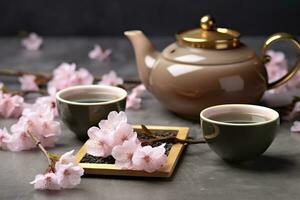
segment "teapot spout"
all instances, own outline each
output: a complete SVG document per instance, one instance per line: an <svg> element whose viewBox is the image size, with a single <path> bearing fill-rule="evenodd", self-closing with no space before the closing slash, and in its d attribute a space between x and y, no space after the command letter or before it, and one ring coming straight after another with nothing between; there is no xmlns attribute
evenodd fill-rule
<svg viewBox="0 0 300 200"><path fill-rule="evenodd" d="M133 46L135 53L139 76L141 80L144 84L147 89L151 91L151 88L149 84L149 78L151 70L154 66L156 60L160 53L159 52L155 50L154 46L150 40L146 37L142 31L136 30L131 30L133 31L128 31L124 32L124 35L128 37Z"/></svg>

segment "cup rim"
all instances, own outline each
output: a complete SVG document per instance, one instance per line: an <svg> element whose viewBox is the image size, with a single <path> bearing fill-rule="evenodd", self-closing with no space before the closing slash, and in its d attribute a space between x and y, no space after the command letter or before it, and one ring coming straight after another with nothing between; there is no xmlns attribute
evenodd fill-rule
<svg viewBox="0 0 300 200"><path fill-rule="evenodd" d="M278 120L279 118L279 113L276 111L270 108L262 106L257 105L245 104L224 104L222 105L218 105L209 107L205 109L200 112L200 119L203 120L207 121L211 123L222 125L237 126L255 126L267 124ZM262 122L246 123L238 123L223 122L210 119L204 115L208 112L215 109L220 109L222 108L233 108L231 109L240 108L248 108L261 111L263 110L267 112L271 115L270 119L267 120ZM251 113L254 114L256 113Z"/></svg>
<svg viewBox="0 0 300 200"><path fill-rule="evenodd" d="M67 104L83 106L101 105L105 105L121 101L122 100L127 97L127 91L119 87L112 86L98 85L81 85L77 86L73 86L63 89L56 93L56 100ZM62 98L62 96L64 93L76 90L85 89L89 89L87 88L102 89L108 89L116 91L120 93L121 94L119 98L108 101L103 102L91 103L85 103L72 101Z"/></svg>

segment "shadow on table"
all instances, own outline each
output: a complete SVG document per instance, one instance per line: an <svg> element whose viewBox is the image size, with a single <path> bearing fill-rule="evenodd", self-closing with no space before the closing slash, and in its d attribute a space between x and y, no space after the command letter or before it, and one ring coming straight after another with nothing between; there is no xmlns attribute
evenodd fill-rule
<svg viewBox="0 0 300 200"><path fill-rule="evenodd" d="M53 198L54 199L63 199L68 198L73 199L77 198L80 199L84 199L87 195L91 193L91 191L77 187L77 188L68 189L60 190L34 190L31 192L30 192L31 194L28 199L35 200L41 200Z"/></svg>
<svg viewBox="0 0 300 200"><path fill-rule="evenodd" d="M231 167L236 168L243 170L253 171L260 172L275 172L286 171L290 170L296 166L296 163L291 159L286 157L270 155L262 155L257 159L252 161L241 163L237 163L227 162Z"/></svg>

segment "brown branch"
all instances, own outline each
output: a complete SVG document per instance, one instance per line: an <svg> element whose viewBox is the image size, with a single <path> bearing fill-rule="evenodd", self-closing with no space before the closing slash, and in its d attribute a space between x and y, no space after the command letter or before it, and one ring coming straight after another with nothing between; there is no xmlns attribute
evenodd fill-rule
<svg viewBox="0 0 300 200"><path fill-rule="evenodd" d="M146 136L157 138L157 136L154 136L156 135L152 133L146 126L142 124L141 126L143 131Z"/></svg>
<svg viewBox="0 0 300 200"><path fill-rule="evenodd" d="M32 75L36 76L36 80L37 84L44 84L50 80L51 80L52 76L48 74L44 73L31 72L27 72L19 70L7 69L0 69L0 75L3 76L14 76L12 77L19 76L28 75Z"/></svg>
<svg viewBox="0 0 300 200"><path fill-rule="evenodd" d="M203 139L182 139L178 138L175 136L171 136L161 137L157 136L149 129L146 126L142 124L141 126L144 133L144 135L149 136L147 137L151 137L154 139L150 139L144 140L142 141L142 145L148 145L152 144L156 142L169 142L175 144L173 143L191 144L196 144L205 143L207 142Z"/></svg>
<svg viewBox="0 0 300 200"><path fill-rule="evenodd" d="M50 168L53 164L51 158L50 158L48 153L45 148L41 145L41 143L32 133L28 131L28 133L31 137L33 141L34 141L36 145L42 152L46 157L48 162Z"/></svg>
<svg viewBox="0 0 300 200"><path fill-rule="evenodd" d="M44 73L28 72L19 70L7 69L0 69L0 76L11 76L16 77L26 75L33 75L37 77L37 84L44 84L48 82L48 81L52 79L52 75L50 74ZM140 84L141 82L140 80L134 79L126 79L125 78L124 83L129 84ZM97 76L94 77L95 81L101 81L101 77Z"/></svg>
<svg viewBox="0 0 300 200"><path fill-rule="evenodd" d="M186 144L203 144L207 142L203 139L194 140L188 139L182 139L178 138L175 136L166 136L168 137L163 137L146 140L143 140L142 143L143 146L148 145L150 145L156 142L167 142L175 144L177 143Z"/></svg>
<svg viewBox="0 0 300 200"><path fill-rule="evenodd" d="M33 94L36 93L34 94L48 95L47 91L43 90L40 90L36 91L8 91L6 92L13 94L11 95L16 95L25 96L29 94Z"/></svg>

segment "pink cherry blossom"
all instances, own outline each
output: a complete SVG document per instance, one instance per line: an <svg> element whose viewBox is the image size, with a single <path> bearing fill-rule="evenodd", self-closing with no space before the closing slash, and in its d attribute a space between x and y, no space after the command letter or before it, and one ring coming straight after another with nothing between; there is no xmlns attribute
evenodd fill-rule
<svg viewBox="0 0 300 200"><path fill-rule="evenodd" d="M34 104L30 106L29 106L23 110L22 115L22 116L29 117L36 117L44 119L49 121L54 119L54 112L51 105L47 104Z"/></svg>
<svg viewBox="0 0 300 200"><path fill-rule="evenodd" d="M121 123L113 134L113 146L119 145L123 144L124 141L129 140L132 138L136 138L137 137L137 133L134 132L132 126L126 123Z"/></svg>
<svg viewBox="0 0 300 200"><path fill-rule="evenodd" d="M91 127L88 131L89 139L86 144L87 144L87 152L92 155L97 156L106 157L110 155L113 147L117 145L121 145L125 140L129 140L133 137L136 137L136 133L134 132L132 127L127 123L127 117L124 111L119 112L113 111L108 114L107 120L101 120L99 123L99 127Z"/></svg>
<svg viewBox="0 0 300 200"><path fill-rule="evenodd" d="M70 79L74 76L76 68L76 64L74 63L71 64L67 63L63 63L57 67L53 72L53 77L48 84L48 88L55 88L56 90L57 91L63 89L67 87L72 86L73 83L69 83L71 82Z"/></svg>
<svg viewBox="0 0 300 200"><path fill-rule="evenodd" d="M113 112L110 112L107 118L107 120L101 120L99 123L99 127L102 129L106 129L114 132L122 123L127 123L127 117L125 112L121 111L119 113L115 111L111 111Z"/></svg>
<svg viewBox="0 0 300 200"><path fill-rule="evenodd" d="M75 165L72 163L68 163L70 164L59 165L55 168L56 170L56 174L59 185L63 188L72 188L81 183L81 176L83 175L84 171L79 165Z"/></svg>
<svg viewBox="0 0 300 200"><path fill-rule="evenodd" d="M39 140L43 146L44 147L54 147L58 139L57 135L53 134L49 134L47 135L39 135Z"/></svg>
<svg viewBox="0 0 300 200"><path fill-rule="evenodd" d="M75 85L88 85L93 83L94 78L90 72L86 69L84 68L80 68L77 72L76 70L75 81L73 81L77 84Z"/></svg>
<svg viewBox="0 0 300 200"><path fill-rule="evenodd" d="M93 47L95 48L89 52L89 58L92 59L102 61L108 58L112 52L112 50L110 49L105 49L101 48L101 46L97 44Z"/></svg>
<svg viewBox="0 0 300 200"><path fill-rule="evenodd" d="M140 109L141 107L141 105L142 99L138 97L136 93L133 92L127 96L126 107L126 109Z"/></svg>
<svg viewBox="0 0 300 200"><path fill-rule="evenodd" d="M271 58L270 62L267 63L266 66L267 71L269 79L269 83L273 82L279 79L284 76L287 72L288 70L287 65L287 61L285 57L284 53L277 51L270 50L266 52ZM287 91L287 84L284 84L284 85L268 91L268 92L273 93L280 93L286 91Z"/></svg>
<svg viewBox="0 0 300 200"><path fill-rule="evenodd" d="M272 65L276 65L280 67L285 68L287 65L287 61L284 53L279 51L269 50L268 50L266 54L270 56L271 58L270 62L266 64L268 65L266 66Z"/></svg>
<svg viewBox="0 0 300 200"><path fill-rule="evenodd" d="M74 154L73 156L74 150L73 150L63 154L60 158L55 164L55 169L45 174L40 174L36 175L35 180L29 183L34 184L35 189L48 190L59 190L63 188L72 188L79 184L81 180L81 176L83 175L84 171L78 164L75 159L75 158Z"/></svg>
<svg viewBox="0 0 300 200"><path fill-rule="evenodd" d="M5 117L3 118L8 118L13 117L11 118L16 118L20 116L22 112L24 104L24 100L23 97L17 95L13 95L5 93L4 94L1 90L0 92L0 116Z"/></svg>
<svg viewBox="0 0 300 200"><path fill-rule="evenodd" d="M126 104L126 108L129 109L140 109L142 100L141 97L143 93L144 93L146 89L144 85L142 84L139 85L132 89L132 92L128 95Z"/></svg>
<svg viewBox="0 0 300 200"><path fill-rule="evenodd" d="M77 164L75 156L72 154L74 154L74 150L70 150L72 151L69 151L60 156L60 158L56 163L56 167L60 167L57 165L65 165L71 163L75 165Z"/></svg>
<svg viewBox="0 0 300 200"><path fill-rule="evenodd" d="M51 172L44 174L40 174L36 175L35 179L31 182L30 183L30 184L34 184L34 188L36 189L43 190L60 190L61 188L60 183L59 185L57 175L52 172Z"/></svg>
<svg viewBox="0 0 300 200"><path fill-rule="evenodd" d="M49 81L48 86L48 91L50 94L50 90L52 94L60 90L71 86L80 85L88 85L93 83L94 78L86 69L82 68L80 68L77 72L76 69L76 64L72 63L73 64L63 63L57 67L54 71L53 74L53 78Z"/></svg>
<svg viewBox="0 0 300 200"><path fill-rule="evenodd" d="M293 124L291 128L291 132L295 132L299 133L300 131L300 121L296 121L294 122L293 123Z"/></svg>
<svg viewBox="0 0 300 200"><path fill-rule="evenodd" d="M72 188L79 184L81 180L81 176L83 175L84 171L78 164L74 155L73 156L74 150L71 150L71 151L64 153L56 163L55 166L56 173L59 185L63 188Z"/></svg>
<svg viewBox="0 0 300 200"><path fill-rule="evenodd" d="M39 89L39 88L36 82L36 77L33 75L23 75L23 76L19 78L19 80L21 84L21 90L26 91L38 91Z"/></svg>
<svg viewBox="0 0 300 200"><path fill-rule="evenodd" d="M24 109L22 115L17 122L11 126L12 137L7 146L9 150L16 151L26 150L36 147L30 136L28 132L35 135L40 141L44 147L53 147L57 140L57 136L61 133L60 123L54 120L54 115L52 110L46 105L39 107L31 107Z"/></svg>
<svg viewBox="0 0 300 200"><path fill-rule="evenodd" d="M122 168L140 170L144 170L150 173L155 171L159 169L166 163L167 157L165 154L165 144L161 145L157 147L146 146L142 147L141 143L137 137L137 133L133 129L127 122L127 118L126 114L122 111L118 113L116 111L112 111L108 116L108 120L100 120L99 127L91 127L88 131L89 139L86 143L87 149L87 153L99 157L106 157L110 155L114 157L116 165Z"/></svg>
<svg viewBox="0 0 300 200"><path fill-rule="evenodd" d="M288 68L287 61L283 52L282 52L270 50L266 53L271 56L271 60L268 64L267 62L266 66L269 78L269 82L272 82L277 80L284 76L288 71ZM296 88L300 87L300 72L297 72L295 76L290 80L286 83L281 86L278 87L267 92L279 93L287 91Z"/></svg>
<svg viewBox="0 0 300 200"><path fill-rule="evenodd" d="M43 39L35 33L30 33L28 37L24 38L22 41L22 45L28 50L38 50L42 44L43 43Z"/></svg>
<svg viewBox="0 0 300 200"><path fill-rule="evenodd" d="M43 97L38 97L35 102L32 106L41 108L42 106L47 105L50 109L51 107L51 109L54 114L54 116L58 116L58 109L56 104L56 100L55 96L41 96Z"/></svg>
<svg viewBox="0 0 300 200"><path fill-rule="evenodd" d="M140 143L136 137L134 137L129 140L124 141L121 145L118 145L113 148L112 152L112 156L113 156L115 160L115 164L119 167L126 169L133 169L134 165L133 167L132 159L134 154L137 149L142 148Z"/></svg>
<svg viewBox="0 0 300 200"><path fill-rule="evenodd" d="M91 155L99 157L99 156L104 157L111 155L112 147L112 141L111 134L106 130L102 130L96 127L91 127L88 131L88 135L90 139L88 139L86 143L87 147L87 153Z"/></svg>
<svg viewBox="0 0 300 200"><path fill-rule="evenodd" d="M122 78L117 76L116 72L112 70L108 73L103 75L101 81L97 84L104 85L108 85L115 86L123 84L124 82Z"/></svg>
<svg viewBox="0 0 300 200"><path fill-rule="evenodd" d="M0 129L0 148L5 149L7 149L7 143L11 140L11 136L7 131L5 127L4 129Z"/></svg>
<svg viewBox="0 0 300 200"><path fill-rule="evenodd" d="M165 154L165 147L164 149L165 144L163 144L157 147L145 146L136 150L132 158L132 162L135 169L142 170L151 173L157 170L158 170L166 163L167 157Z"/></svg>
<svg viewBox="0 0 300 200"><path fill-rule="evenodd" d="M143 85L145 84L141 84L137 86L132 89L132 92L136 94L136 96L141 97L146 90L145 86Z"/></svg>
<svg viewBox="0 0 300 200"><path fill-rule="evenodd" d="M17 132L12 134L10 139L7 143L7 148L11 151L18 151L27 150L31 149L35 147L35 145L32 140L30 136L27 132Z"/></svg>

